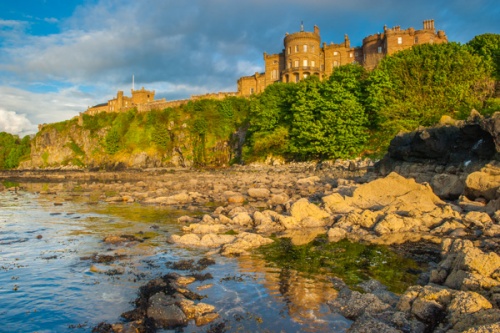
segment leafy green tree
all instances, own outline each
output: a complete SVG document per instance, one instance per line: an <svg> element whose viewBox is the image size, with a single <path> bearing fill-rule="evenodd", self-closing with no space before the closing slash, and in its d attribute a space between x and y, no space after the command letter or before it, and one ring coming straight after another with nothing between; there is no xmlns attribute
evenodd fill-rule
<svg viewBox="0 0 500 333"><path fill-rule="evenodd" d="M434 124L444 115L466 117L472 108L481 109L485 101L492 93L492 82L488 67L480 57L469 52L467 47L454 43L445 44L423 44L384 58L370 75L367 88L368 95L367 104L373 126L376 130L377 139L372 141L373 145L383 149L387 147L392 137L401 131L410 131L415 129L419 126L429 126Z"/></svg>
<svg viewBox="0 0 500 333"><path fill-rule="evenodd" d="M293 119L292 128L290 134L290 152L299 159L318 158L345 158L354 156L360 152L367 139L366 118L363 107L354 94L342 86L340 82L334 80L322 82L316 77L311 77L299 83L295 102L292 107Z"/></svg>
<svg viewBox="0 0 500 333"><path fill-rule="evenodd" d="M244 159L247 161L262 159L271 154L278 155L286 155L289 150L289 133L293 119L291 109L297 89L297 85L289 83L275 83L265 88L264 92L258 95L253 96L250 102L249 125L244 152Z"/></svg>
<svg viewBox="0 0 500 333"><path fill-rule="evenodd" d="M486 33L488 34L484 34L476 36L470 41L466 44L472 49L472 52L480 56L487 62L488 66L491 66L492 75L496 80L500 80L500 34Z"/></svg>

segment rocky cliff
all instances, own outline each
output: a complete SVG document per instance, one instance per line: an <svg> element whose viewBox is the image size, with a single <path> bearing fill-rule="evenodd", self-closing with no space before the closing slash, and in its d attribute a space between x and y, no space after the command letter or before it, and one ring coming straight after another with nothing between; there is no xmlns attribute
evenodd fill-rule
<svg viewBox="0 0 500 333"><path fill-rule="evenodd" d="M41 128L32 141L30 159L21 163L20 169L55 168L81 168L115 170L130 168L149 168L175 166L189 167L196 164L204 166L221 166L228 165L239 149L241 142L238 138L240 134L236 129L233 135L220 136L205 134L201 135L194 131L189 119L177 119L161 125L162 133L153 124L149 127L144 125L144 119L148 117L143 114L138 114L127 124L127 128L114 143L120 147L114 151L110 151L111 134L115 131L116 123L100 126L89 127L81 117L60 123L45 125Z"/></svg>

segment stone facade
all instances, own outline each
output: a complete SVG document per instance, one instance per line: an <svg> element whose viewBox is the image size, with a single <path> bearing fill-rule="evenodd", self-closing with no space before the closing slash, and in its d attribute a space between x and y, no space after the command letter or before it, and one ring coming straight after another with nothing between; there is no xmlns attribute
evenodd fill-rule
<svg viewBox="0 0 500 333"><path fill-rule="evenodd" d="M161 103L167 101L164 99L155 101L154 98L155 94L155 90L147 90L143 87L139 90L131 89L132 97L128 97L124 95L123 91L118 91L116 98L110 100L106 103L96 105L87 109L86 114L93 115L103 112L117 112L129 110L133 108L140 108L145 105L155 102L156 104Z"/></svg>
<svg viewBox="0 0 500 333"><path fill-rule="evenodd" d="M106 103L99 104L88 108L84 113L88 115L95 115L104 112L123 112L135 108L140 112L146 112L154 110L162 110L171 107L176 107L187 103L191 101L203 99L212 99L221 100L230 96L237 96L238 92L224 92L210 93L202 95L193 95L188 99L168 101L164 98L159 100L154 100L155 90L145 90L143 86L140 90L131 89L132 97L123 96L123 91L118 91L116 98L110 100Z"/></svg>
<svg viewBox="0 0 500 333"><path fill-rule="evenodd" d="M284 48L281 53L270 55L264 52L265 72L239 78L237 83L239 96L247 96L264 91L267 86L275 82L297 82L311 75L317 75L321 79L330 76L334 68L340 66L352 63L359 63L369 70L374 69L382 58L398 51L410 48L414 45L428 43L444 43L448 41L444 31L435 31L434 20L425 20L423 24L423 29L417 30L410 28L403 30L398 26L391 28L384 27L384 32L369 36L363 39L362 47L352 47L349 38L345 34L343 43L337 44L321 44L320 29L315 25L313 32L304 31L303 27L297 32L285 35L284 42Z"/></svg>

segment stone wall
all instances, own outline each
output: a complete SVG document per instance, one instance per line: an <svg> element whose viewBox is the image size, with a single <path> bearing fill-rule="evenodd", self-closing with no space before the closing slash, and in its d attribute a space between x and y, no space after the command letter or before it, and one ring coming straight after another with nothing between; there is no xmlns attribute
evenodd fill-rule
<svg viewBox="0 0 500 333"><path fill-rule="evenodd" d="M238 95L243 96L249 96L255 93L260 93L269 85L275 82L297 82L311 75L316 75L321 79L330 76L335 67L355 63L359 63L369 70L374 69L384 56L410 48L414 45L429 43L444 43L448 41L444 31L435 31L434 20L425 20L423 24L423 29L417 30L410 28L403 30L398 26L391 28L384 27L384 32L369 36L363 39L362 47L351 47L351 43L347 35L344 36L344 42L339 44L321 44L320 31L316 25L313 32L306 32L301 26L301 31L285 35L284 42L284 48L281 53L270 55L264 52L265 72L243 77L238 80Z"/></svg>

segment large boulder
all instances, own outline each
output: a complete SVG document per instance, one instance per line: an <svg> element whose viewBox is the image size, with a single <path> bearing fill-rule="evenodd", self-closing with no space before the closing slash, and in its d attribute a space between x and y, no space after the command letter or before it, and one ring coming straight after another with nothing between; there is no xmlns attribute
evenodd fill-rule
<svg viewBox="0 0 500 333"><path fill-rule="evenodd" d="M465 189L464 194L470 199L483 198L487 200L492 200L498 197L497 192L500 187L500 162L492 162L484 167L479 171L471 173L467 178L465 184Z"/></svg>
<svg viewBox="0 0 500 333"><path fill-rule="evenodd" d="M309 200L304 198L295 202L291 207L290 212L293 219L298 222L296 227L316 227L325 226L328 222L326 219L331 215L314 204L308 201Z"/></svg>
<svg viewBox="0 0 500 333"><path fill-rule="evenodd" d="M415 180L405 178L394 172L387 176L362 185L355 189L352 196L343 197L337 193L323 198L326 207L335 212L349 212L356 208L361 209L379 210L390 206L399 211L412 211L417 210L421 212L430 212L436 209L438 205L443 205L444 203L439 197L435 195L429 185L416 184Z"/></svg>
<svg viewBox="0 0 500 333"><path fill-rule="evenodd" d="M486 119L482 120L481 125L481 127L491 135L495 144L496 150L498 152L500 152L500 112L495 112L491 117Z"/></svg>
<svg viewBox="0 0 500 333"><path fill-rule="evenodd" d="M494 134L496 126L498 126L496 121L486 122L483 119L483 126L480 125L481 119L480 115L473 111L470 118L465 122L455 122L452 126L448 123L443 123L435 127L420 129L416 131L397 135L391 142L388 150L390 158L397 160L412 162L425 162L432 161L444 164L447 163L459 163L469 160L490 160L496 152L494 138L489 132L490 128Z"/></svg>

